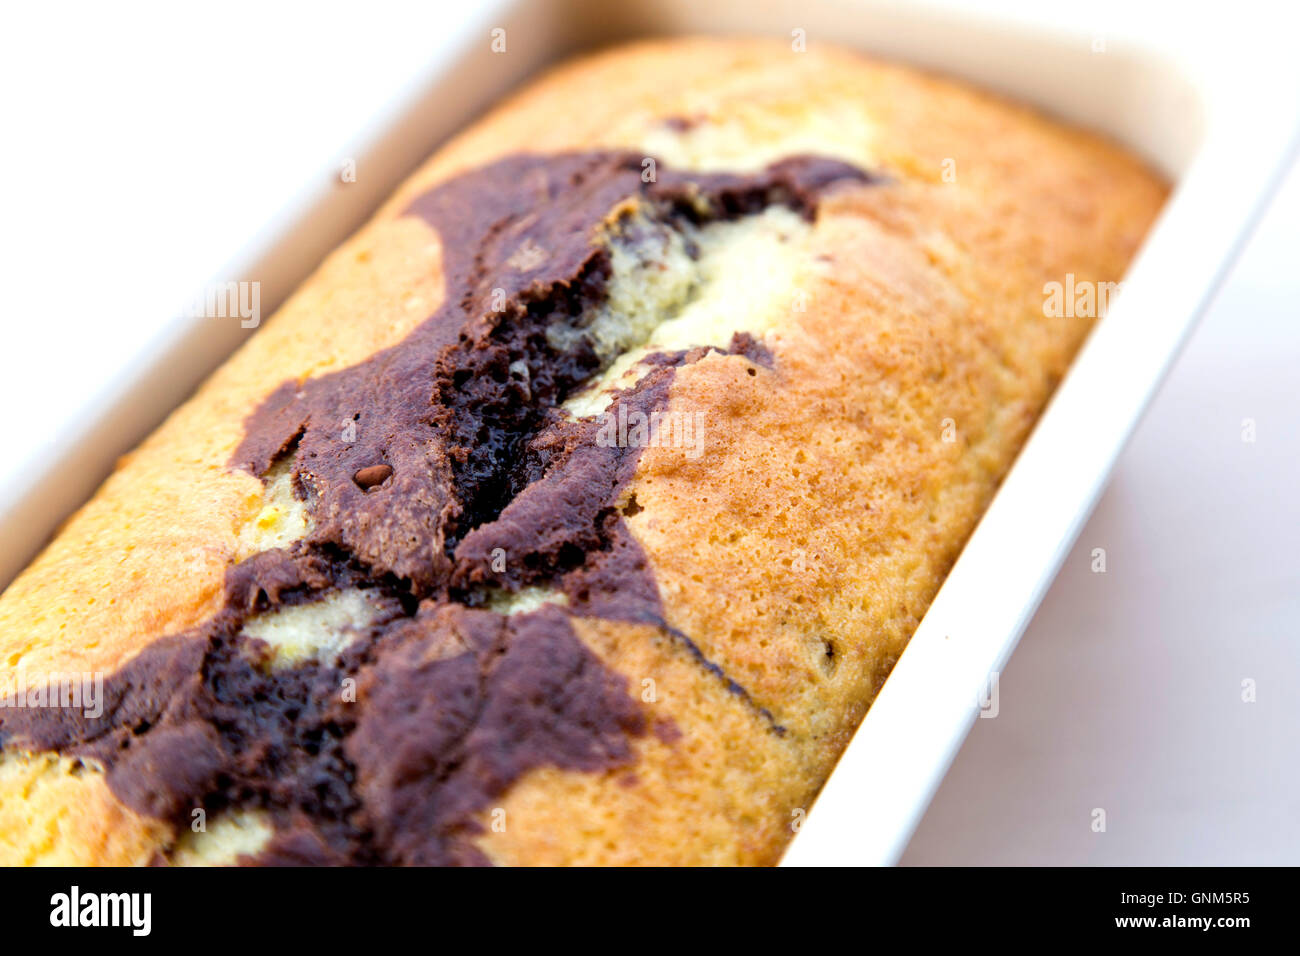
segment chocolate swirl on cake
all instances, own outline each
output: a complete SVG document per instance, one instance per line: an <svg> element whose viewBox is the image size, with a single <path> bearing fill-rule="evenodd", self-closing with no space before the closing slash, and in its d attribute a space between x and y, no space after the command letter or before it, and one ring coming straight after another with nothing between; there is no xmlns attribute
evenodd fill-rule
<svg viewBox="0 0 1300 956"><path fill-rule="evenodd" d="M561 405L618 357L591 324L606 298L619 241L680 241L683 227L737 219L780 204L812 219L821 193L843 181L871 181L857 168L817 157L786 160L753 175L692 174L663 168L647 178L644 157L619 152L513 156L447 180L416 200L408 210L437 230L446 287L442 306L401 342L348 369L280 386L250 417L232 465L263 478L281 468L310 523L297 541L255 554L229 569L223 610L197 630L158 639L106 681L103 714L93 718L66 708L8 709L0 717L0 741L7 747L54 751L101 761L117 797L138 812L187 828L193 814L252 808L269 814L276 832L258 862L455 864L487 862L473 844L477 817L527 771L543 766L595 772L633 761L632 739L652 732L672 741L676 728L650 719L625 686L574 634L572 615L651 623L671 633L703 667L748 702L748 694L683 635L664 625L655 581L619 507L641 449L597 441L598 422L568 414ZM266 642L248 630L253 621L345 593L362 595L368 613L348 626L338 653L277 664ZM647 356L637 383L612 395L609 414L665 408L675 370L708 352L704 348ZM491 596L541 587L564 602L510 615L494 610ZM727 350L759 364L772 363L760 343L738 333Z"/></svg>

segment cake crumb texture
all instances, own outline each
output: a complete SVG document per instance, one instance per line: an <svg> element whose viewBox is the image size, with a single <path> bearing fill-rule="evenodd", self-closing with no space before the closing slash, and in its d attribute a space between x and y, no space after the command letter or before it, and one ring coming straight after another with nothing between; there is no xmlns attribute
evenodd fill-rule
<svg viewBox="0 0 1300 956"><path fill-rule="evenodd" d="M55 674L99 674L121 713L75 726L10 705L0 709L0 863L487 862L505 865L774 864L908 640L1095 319L1044 315L1045 283L1119 282L1167 195L1166 183L1116 145L955 82L832 48L754 39L682 39L636 43L569 62L545 74L443 148L313 274L254 336L119 467L0 599L0 697ZM321 428L338 429L342 455L371 441L364 417L354 446L346 418L289 429L284 447L246 455L276 413L337 377L412 353L413 344L485 354L427 331L463 289L518 281L511 308L532 302L528 276L557 269L558 247L543 240L500 251L498 272L453 274L453 185L525 156L569 159L575 192L623 182L590 232L597 258L574 263L593 294L566 287L499 384L528 415L471 408L428 441L474 426L508 435L495 471L448 446L416 480L397 458L352 469L345 488L305 452ZM310 709L335 763L283 760L284 774L328 765L341 795L319 814L217 792L219 772L185 779L174 803L140 796L142 777L106 743L133 736L120 714L165 712L121 677L169 653L177 696L209 694L184 668L221 648L221 671L333 698ZM781 165L802 156L863 171L818 183L814 200L791 195ZM769 185L723 211L730 177ZM178 750L230 747L189 724ZM206 835L186 828L196 804L211 811ZM473 784L445 785L467 758L476 769ZM465 333L500 338L489 312ZM430 516L400 543L416 503ZM571 693L538 663L560 660ZM250 792L265 785L266 764L248 772ZM419 213L430 195L444 199L438 217ZM467 711L452 708L450 688L464 689Z"/></svg>

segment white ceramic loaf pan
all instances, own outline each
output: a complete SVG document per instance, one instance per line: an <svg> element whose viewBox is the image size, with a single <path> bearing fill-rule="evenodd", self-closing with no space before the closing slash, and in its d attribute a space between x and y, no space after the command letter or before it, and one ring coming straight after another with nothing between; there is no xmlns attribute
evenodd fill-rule
<svg viewBox="0 0 1300 956"><path fill-rule="evenodd" d="M948 4L715 0L707 5L684 0L529 0L465 6L423 3L408 11L412 31L440 24L423 59L411 62L366 116L338 132L366 174L345 190L321 170L337 170L338 154L321 154L296 193L281 198L246 242L191 276L191 288L252 278L260 282L264 316L438 144L488 104L549 62L582 49L637 36L697 32L790 34L802 29L809 45L831 41L940 71L1036 104L1063 118L1103 131L1144 155L1178 186L1124 284L1123 294L1095 329L791 846L786 864L889 864L897 859L977 714L991 677L1001 670L1103 486L1117 455L1274 185L1300 130L1300 69L1278 45L1289 31L1251 27L1250 10L1234 9L1232 34L1195 29L1197 13L1180 4L1166 15L1105 3L1089 5L1087 23L1067 23L1002 2L978 12ZM40 423L49 440L16 451L0 474L0 586L7 583L106 474L114 458L136 443L248 334L237 322L162 317L126 328L128 361L82 375L77 398ZM508 56L491 53L488 37L495 26L507 30Z"/></svg>

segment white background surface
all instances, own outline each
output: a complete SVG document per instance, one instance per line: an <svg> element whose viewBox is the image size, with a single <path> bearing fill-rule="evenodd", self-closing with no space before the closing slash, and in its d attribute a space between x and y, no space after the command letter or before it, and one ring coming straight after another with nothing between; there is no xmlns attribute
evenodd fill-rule
<svg viewBox="0 0 1300 956"><path fill-rule="evenodd" d="M1107 493L1003 676L998 718L979 721L905 856L906 863L1067 862L1297 862L1300 850L1300 783L1293 739L1300 715L1300 566L1296 480L1300 467L1300 176L1296 175L1186 352L1125 456ZM51 424L84 397L77 382L126 359L171 321L179 306L309 178L333 176L375 103L434 50L455 48L474 24L443 3L381 10L351 3L288 6L230 3L209 8L155 4L126 13L87 4L70 10L32 5L5 13L0 35L0 125L5 145L0 194L6 300L0 379L6 454L0 458L0 486L18 480L54 437ZM1097 576L1088 569L1092 547L1106 547L1108 572ZM1091 812L1100 806L1109 814L1106 834L1091 832ZM1258 702L1241 702L1241 680L1257 680ZM1244 417L1258 423L1255 444L1240 441Z"/></svg>
<svg viewBox="0 0 1300 956"><path fill-rule="evenodd" d="M3 138L0 215L6 302L0 372L6 455L0 456L0 490L21 475L55 436L51 429L86 400L84 381L131 363L144 343L159 338L210 279L260 278L220 272L235 252L269 230L287 198L338 179L341 163L355 155L377 110L433 57L452 55L481 24L446 3L423 3L371 11L352 3L277 4L234 0L217 4L8 4L0 15L0 134Z"/></svg>

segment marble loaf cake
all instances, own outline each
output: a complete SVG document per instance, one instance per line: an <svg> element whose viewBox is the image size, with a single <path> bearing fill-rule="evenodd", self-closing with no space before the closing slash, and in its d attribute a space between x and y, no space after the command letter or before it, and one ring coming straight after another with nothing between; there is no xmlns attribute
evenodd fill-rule
<svg viewBox="0 0 1300 956"><path fill-rule="evenodd" d="M109 478L0 600L0 862L19 864L772 864L895 663L1094 319L1044 307L1048 284L1118 282L1167 195L1162 180L1114 145L958 84L847 52L759 40L690 39L636 44L562 65L507 101L436 154Z"/></svg>

